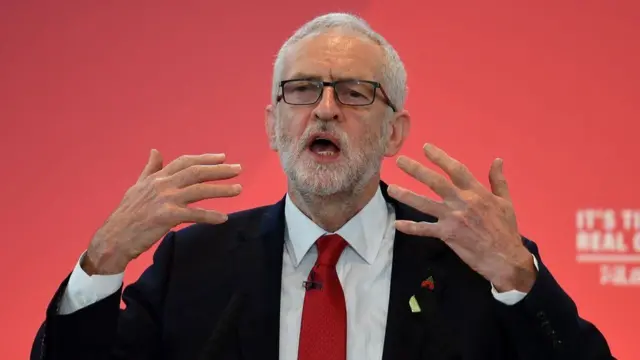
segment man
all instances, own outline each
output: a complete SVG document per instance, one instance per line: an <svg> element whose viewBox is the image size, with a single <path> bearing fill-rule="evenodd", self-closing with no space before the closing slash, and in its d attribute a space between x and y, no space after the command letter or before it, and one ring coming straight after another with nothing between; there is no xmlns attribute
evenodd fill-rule
<svg viewBox="0 0 640 360"><path fill-rule="evenodd" d="M579 317L575 306L542 263L534 243L520 236L499 158L490 168L491 190L485 189L464 166L433 145L425 145L425 156L448 174L451 181L403 155L396 160L400 168L436 192L443 200L437 201L380 180L382 158L396 156L409 132L410 116L404 108L407 76L395 50L363 21L347 14L328 14L306 24L283 45L274 66L273 101L266 107L266 127L271 146L279 155L288 180L288 193L279 203L228 215L188 205L204 199L239 195L240 185L214 182L238 176L241 166L226 164L224 154L184 156L164 166L159 153L154 149L137 183L128 190L122 202L96 234L71 275L62 284L52 301L33 347L32 359L282 359L286 360L423 359L612 359L607 343L596 327ZM163 237L152 263L139 280L121 293L123 273L129 263ZM169 229L186 222L200 223L176 232ZM119 308L121 297L127 305L125 311Z"/></svg>

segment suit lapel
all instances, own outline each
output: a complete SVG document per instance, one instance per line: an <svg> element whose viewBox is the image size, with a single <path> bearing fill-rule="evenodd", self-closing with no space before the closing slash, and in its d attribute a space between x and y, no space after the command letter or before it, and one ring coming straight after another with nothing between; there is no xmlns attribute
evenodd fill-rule
<svg viewBox="0 0 640 360"><path fill-rule="evenodd" d="M442 348L442 341L439 337L434 315L442 298L447 285L446 274L441 270L444 259L451 250L439 239L412 236L396 231L394 242L391 285L383 356L383 360L409 359L421 359L428 354L437 354L438 357L429 357L430 359L447 358L442 351L435 351ZM406 220L434 222L438 220L397 202L388 196L386 184L381 183L383 194L389 203L394 206L397 220ZM412 312L410 302L411 296L415 296L421 308L420 313ZM435 281L433 290L421 286L423 281L430 277Z"/></svg>
<svg viewBox="0 0 640 360"><path fill-rule="evenodd" d="M243 284L240 290L245 296L245 306L239 328L240 349L243 359L277 360L279 356L279 340L281 281L285 223L284 216L284 199L269 207L263 217L258 231L245 236L244 247L241 257L238 261L238 266L242 267L240 274Z"/></svg>

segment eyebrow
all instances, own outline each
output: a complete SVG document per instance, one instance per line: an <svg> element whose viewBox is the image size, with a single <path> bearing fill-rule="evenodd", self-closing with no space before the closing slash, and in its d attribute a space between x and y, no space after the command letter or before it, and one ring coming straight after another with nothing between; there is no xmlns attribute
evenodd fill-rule
<svg viewBox="0 0 640 360"><path fill-rule="evenodd" d="M297 72L293 74L287 79L291 79L310 80L319 80L317 81L323 80L322 77L322 76L315 75L311 75L307 73Z"/></svg>

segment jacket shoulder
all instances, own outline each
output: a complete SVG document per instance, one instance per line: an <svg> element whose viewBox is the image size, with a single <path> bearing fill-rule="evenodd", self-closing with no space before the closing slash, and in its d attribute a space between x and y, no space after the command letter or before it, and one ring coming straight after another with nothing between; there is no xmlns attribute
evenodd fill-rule
<svg viewBox="0 0 640 360"><path fill-rule="evenodd" d="M178 230L174 230L170 234L173 240L173 245L176 255L180 253L185 253L191 254L199 252L204 253L219 253L222 251L227 250L243 239L248 238L259 231L264 218L270 211L274 205L266 205L258 207L230 213L226 222L219 224L214 224L198 223L186 226Z"/></svg>
<svg viewBox="0 0 640 360"><path fill-rule="evenodd" d="M210 235L223 232L224 233L228 233L254 227L252 226L258 227L263 217L273 205L267 205L265 206L257 207L235 212L229 214L226 222L219 224L214 224L198 223L187 226L179 230L175 231L175 235L180 238L191 238Z"/></svg>

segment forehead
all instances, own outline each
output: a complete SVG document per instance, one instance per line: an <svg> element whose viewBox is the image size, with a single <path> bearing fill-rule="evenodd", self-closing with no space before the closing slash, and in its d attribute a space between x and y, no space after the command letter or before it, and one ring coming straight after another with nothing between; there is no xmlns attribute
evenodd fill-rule
<svg viewBox="0 0 640 360"><path fill-rule="evenodd" d="M297 77L316 77L328 80L348 79L375 80L379 81L383 62L383 52L380 46L362 36L340 32L329 32L308 37L301 40L291 48L286 58L283 75L283 79L289 79Z"/></svg>

